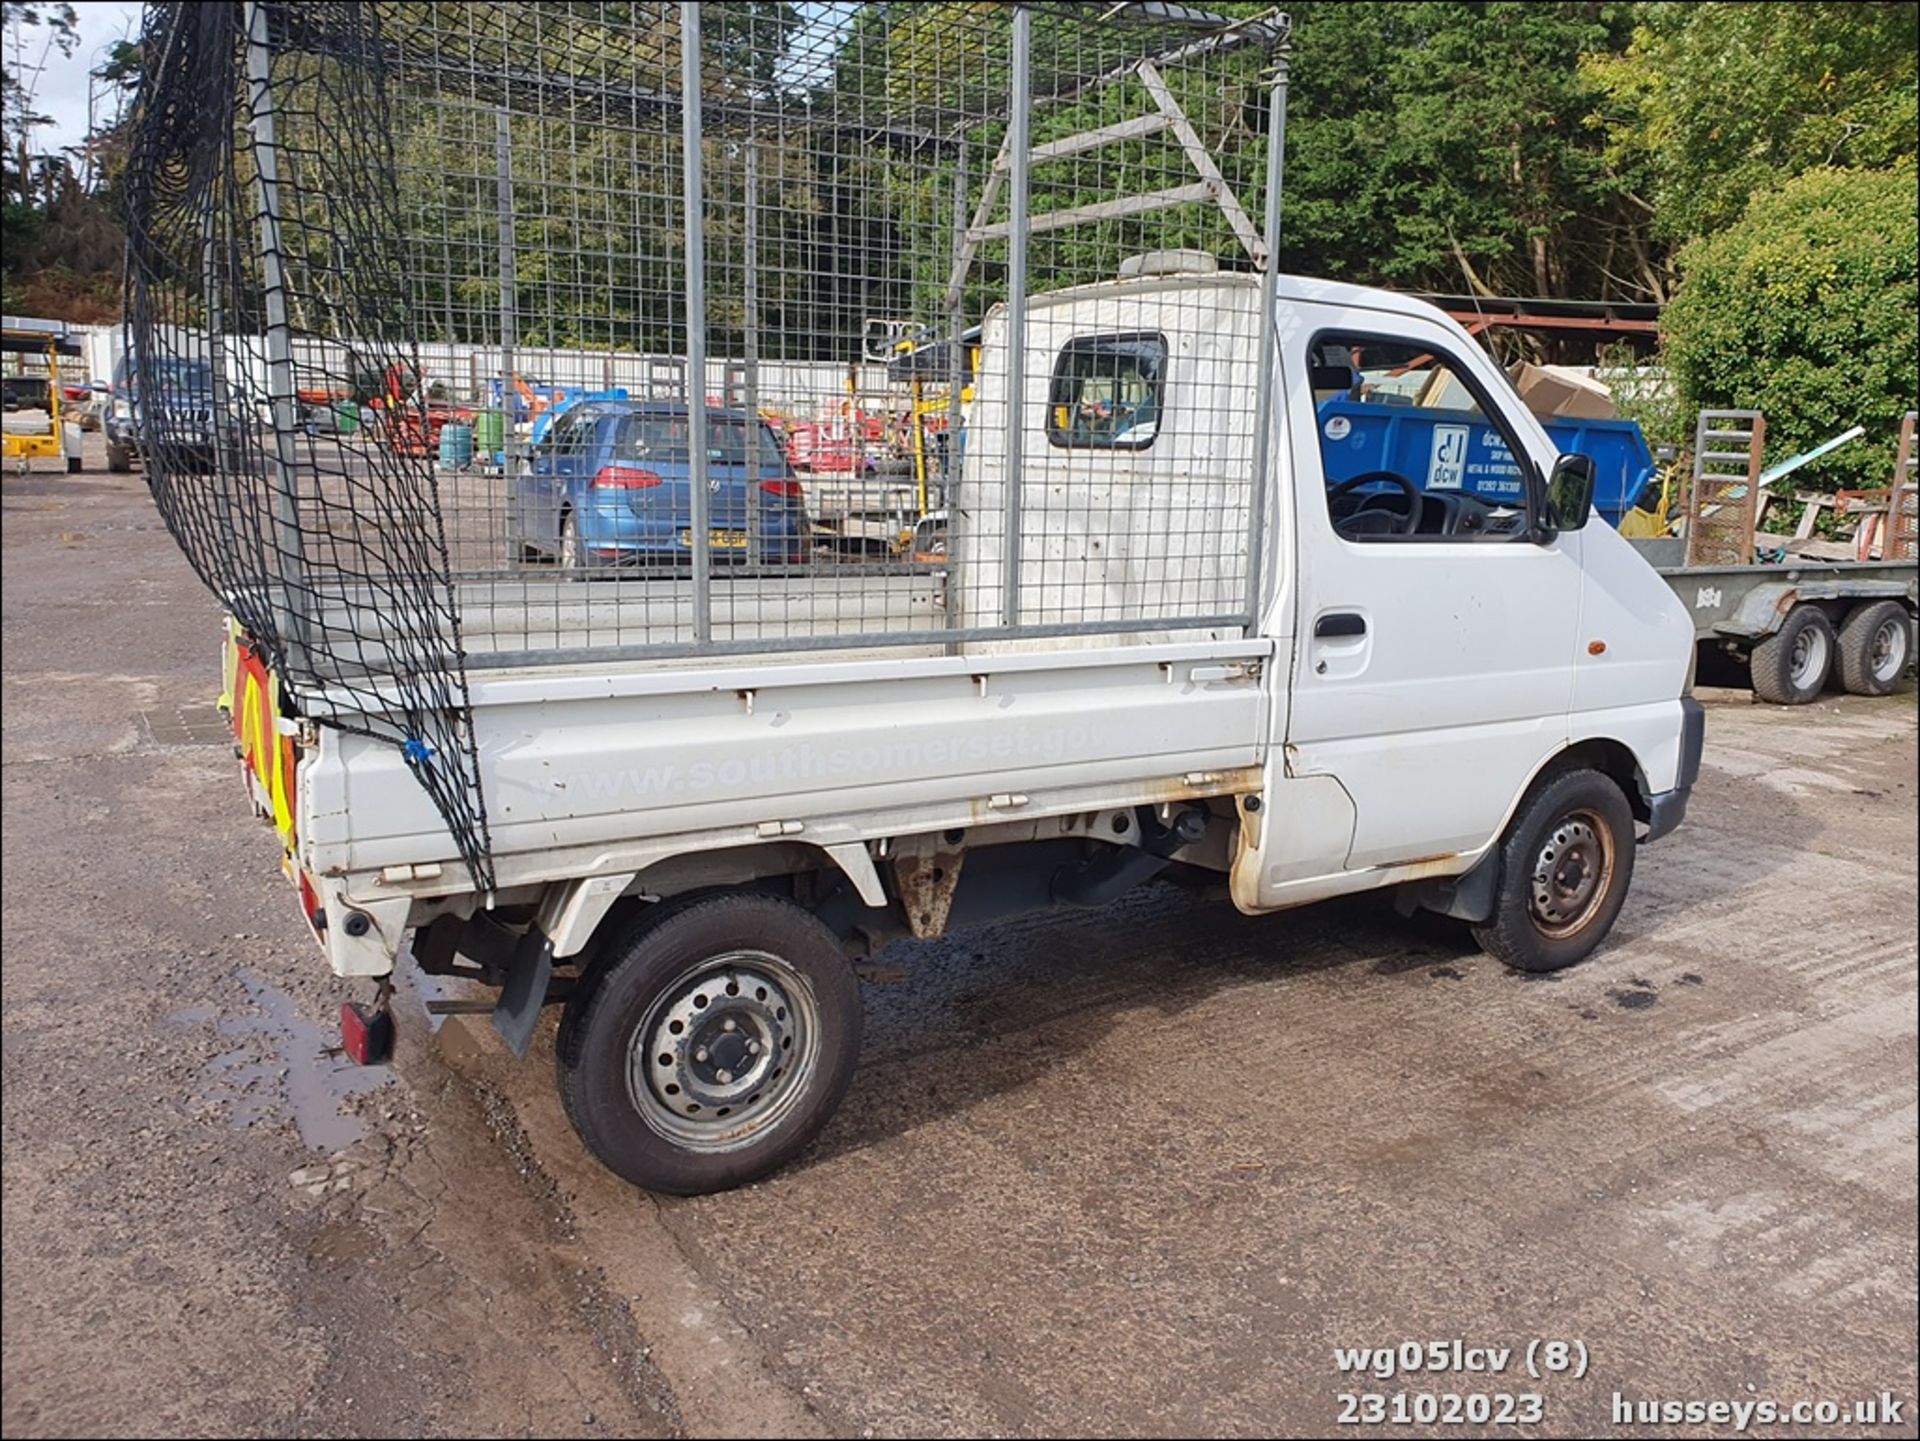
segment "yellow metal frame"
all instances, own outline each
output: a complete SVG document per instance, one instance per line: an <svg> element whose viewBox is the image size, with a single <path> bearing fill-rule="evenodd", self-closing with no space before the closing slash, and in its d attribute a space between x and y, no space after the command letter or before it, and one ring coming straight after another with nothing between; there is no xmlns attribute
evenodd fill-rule
<svg viewBox="0 0 1920 1441"><path fill-rule="evenodd" d="M52 457L65 461L66 457L56 336L42 336L42 332L7 330L6 336L30 339L46 339L48 374L50 429L46 436L5 433L0 458L29 464L32 460Z"/></svg>
<svg viewBox="0 0 1920 1441"><path fill-rule="evenodd" d="M912 446L917 496L917 519L924 519L929 512L929 483L926 438L926 418L950 413L951 397L946 387L930 391L916 374L909 381ZM979 347L971 345L968 349L967 381L962 386L961 398L963 403L970 403L973 397L972 377L977 373ZM897 354L911 352L919 342L911 337L897 342L893 348ZM910 530L902 533L900 544L904 545L912 538ZM957 436L949 436L949 447L957 442Z"/></svg>

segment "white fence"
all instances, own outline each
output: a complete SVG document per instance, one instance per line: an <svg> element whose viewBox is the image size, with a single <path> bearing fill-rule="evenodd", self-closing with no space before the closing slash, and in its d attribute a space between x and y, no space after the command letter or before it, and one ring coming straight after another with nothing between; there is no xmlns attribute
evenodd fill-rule
<svg viewBox="0 0 1920 1441"><path fill-rule="evenodd" d="M522 346L513 350L513 371L531 385L575 391L625 389L638 398L655 391L680 396L686 357L617 351ZM888 392L885 367L865 362L760 360L757 364L757 401L761 408L808 418L847 393L850 381L869 408ZM498 402L503 357L500 347L426 341L418 347L424 384L443 387L445 399L478 405ZM227 335L219 348L228 381L241 394L263 400L267 394L264 342L262 337ZM118 325L67 326L83 343L85 376L70 375L70 379L110 382L124 347L124 330ZM731 356L707 357L705 394L718 403L742 404L746 362ZM340 375L349 348L339 343L295 339L296 370ZM183 353L211 353L204 333L182 332L179 348Z"/></svg>

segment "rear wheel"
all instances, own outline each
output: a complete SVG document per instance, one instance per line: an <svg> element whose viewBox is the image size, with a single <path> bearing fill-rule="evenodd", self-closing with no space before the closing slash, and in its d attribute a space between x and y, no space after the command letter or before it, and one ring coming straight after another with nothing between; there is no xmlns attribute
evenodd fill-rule
<svg viewBox="0 0 1920 1441"><path fill-rule="evenodd" d="M563 1017L556 1057L562 1101L581 1140L610 1169L638 1186L674 1194L703 1194L754 1181L794 1157L824 1126L845 1093L858 1057L862 1020L857 981L837 939L816 917L790 902L765 895L729 895L691 903L653 923L636 926L595 966Z"/></svg>
<svg viewBox="0 0 1920 1441"><path fill-rule="evenodd" d="M1522 806L1500 847L1501 874L1492 916L1473 930L1480 948L1517 970L1535 973L1556 971L1583 960L1606 938L1624 903L1634 868L1636 841L1632 811L1618 785L1605 774L1585 769L1565 772L1540 784Z"/></svg>
<svg viewBox="0 0 1920 1441"><path fill-rule="evenodd" d="M1859 606L1848 617L1839 634L1837 647L1840 679L1844 689L1855 695L1884 696L1895 690L1912 657L1913 623L1904 606L1894 600Z"/></svg>
<svg viewBox="0 0 1920 1441"><path fill-rule="evenodd" d="M1749 665L1754 692L1762 699L1775 704L1794 705L1806 704L1817 698L1826 684L1836 649L1836 638L1830 621L1817 606L1802 603L1790 611L1777 632L1753 648Z"/></svg>
<svg viewBox="0 0 1920 1441"><path fill-rule="evenodd" d="M132 467L133 455L131 448L109 444L107 448L107 468L112 473L129 473Z"/></svg>

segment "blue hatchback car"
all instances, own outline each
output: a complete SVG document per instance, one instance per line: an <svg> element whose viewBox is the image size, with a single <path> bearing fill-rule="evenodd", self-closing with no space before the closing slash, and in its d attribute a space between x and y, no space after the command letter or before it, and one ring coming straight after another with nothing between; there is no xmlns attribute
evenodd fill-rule
<svg viewBox="0 0 1920 1441"><path fill-rule="evenodd" d="M690 559L693 546L688 407L683 403L586 398L557 413L536 438L526 464L508 485L508 543L525 561L554 560L563 570L620 566L668 567ZM800 563L806 559L809 530L802 489L772 428L742 409L707 407L708 551L714 562Z"/></svg>

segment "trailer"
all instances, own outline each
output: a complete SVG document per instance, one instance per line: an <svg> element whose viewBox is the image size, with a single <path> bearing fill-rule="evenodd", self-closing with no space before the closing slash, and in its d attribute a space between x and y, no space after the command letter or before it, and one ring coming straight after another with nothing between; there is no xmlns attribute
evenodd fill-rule
<svg viewBox="0 0 1920 1441"><path fill-rule="evenodd" d="M1771 704L1810 704L1833 685L1855 695L1882 696L1893 693L1914 664L1914 615L1920 611L1920 569L1912 560L1857 563L1796 562L1723 566L1686 566L1682 539L1631 542L1654 566L1691 616L1697 644L1733 658L1749 669L1754 693Z"/></svg>
<svg viewBox="0 0 1920 1441"><path fill-rule="evenodd" d="M6 398L3 441L0 452L25 475L36 458L62 460L67 474L79 473L83 467L81 427L68 418L69 405L61 377L61 357L79 359L84 353L79 338L68 334L63 323L8 317L0 328L0 353L13 357L16 368L5 377ZM29 370L23 367L30 358L41 368Z"/></svg>
<svg viewBox="0 0 1920 1441"><path fill-rule="evenodd" d="M1692 619L1697 646L1729 657L1747 669L1756 696L1775 705L1812 703L1833 684L1855 695L1888 696L1900 685L1915 662L1915 615L1920 612L1920 566L1915 559L1913 453L1915 416L1910 412L1903 422L1892 483L1883 494L1890 521L1879 534L1883 560L1830 560L1790 553L1799 540L1755 534L1770 475L1783 475L1832 443L1769 472L1762 470L1765 417L1749 411L1703 411L1697 422L1692 476L1679 536L1636 540L1631 543L1668 584Z"/></svg>
<svg viewBox="0 0 1920 1441"><path fill-rule="evenodd" d="M863 970L884 949L1008 915L1101 905L1150 880L1196 887L1256 914L1364 892L1463 920L1488 953L1529 974L1572 966L1605 942L1644 848L1681 825L1701 761L1704 713L1686 692L1694 629L1666 585L1595 512L1593 458L1563 454L1474 338L1441 311L1408 297L1281 274L1276 257L1291 26L1284 15L1100 4L545 7L534 56L509 6L151 5L131 164L131 345L143 373L168 364L169 315L207 315L214 387L225 394L262 353L270 428L227 435L209 475L155 447L148 477L170 529L227 613L223 688L246 781L326 964L370 992L342 1008L344 1049L372 1061L388 1042L398 966L490 989L500 1039L525 1055L547 1004L563 1006L553 1046L565 1113L592 1154L639 1186L695 1194L763 1177L810 1143L856 1078ZM868 315L903 316L924 336L979 337L939 355L951 415L972 387L929 542L900 561L832 554L767 566L730 534L731 438L758 419L703 394L710 342L760 362L850 352ZM521 565L510 544L521 473L449 473L374 434L309 435L296 397L342 383L341 357L416 369L423 334L492 337L504 386L523 336L681 354L677 394L599 398L552 421L540 457L609 515L672 521L681 549L640 568L612 555L552 569ZM1326 356L1423 384L1500 437L1505 465L1475 472L1439 427L1424 447L1350 475L1321 392L1352 383ZM760 203L759 173L781 176L779 207Z"/></svg>

